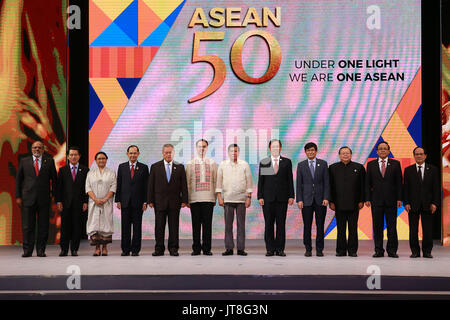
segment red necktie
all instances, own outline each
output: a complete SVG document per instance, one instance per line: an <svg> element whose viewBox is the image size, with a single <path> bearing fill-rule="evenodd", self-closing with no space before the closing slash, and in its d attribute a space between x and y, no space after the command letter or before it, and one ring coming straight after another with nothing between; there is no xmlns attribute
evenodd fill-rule
<svg viewBox="0 0 450 320"><path fill-rule="evenodd" d="M39 174L39 165L38 158L36 158L35 163L35 167L34 165L36 176L40 175Z"/></svg>
<svg viewBox="0 0 450 320"><path fill-rule="evenodd" d="M381 171L382 176L384 179L386 169L385 160L382 160Z"/></svg>
<svg viewBox="0 0 450 320"><path fill-rule="evenodd" d="M277 173L279 168L278 165L278 159L274 159L274 171L276 175Z"/></svg>
<svg viewBox="0 0 450 320"><path fill-rule="evenodd" d="M131 169L131 179L133 179L135 171L134 168L134 164L130 165L132 166Z"/></svg>
<svg viewBox="0 0 450 320"><path fill-rule="evenodd" d="M75 181L76 177L76 168L77 167L73 166L72 173L73 181Z"/></svg>

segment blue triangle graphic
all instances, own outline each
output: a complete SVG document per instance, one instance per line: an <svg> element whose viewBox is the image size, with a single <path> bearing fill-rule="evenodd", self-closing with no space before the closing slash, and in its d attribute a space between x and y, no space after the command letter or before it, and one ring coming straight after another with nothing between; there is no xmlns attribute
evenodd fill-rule
<svg viewBox="0 0 450 320"><path fill-rule="evenodd" d="M412 120L407 129L417 146L422 146L422 106L420 106Z"/></svg>
<svg viewBox="0 0 450 320"><path fill-rule="evenodd" d="M180 12L184 5L186 1L187 0L185 0L163 21L169 26L169 29L172 26Z"/></svg>
<svg viewBox="0 0 450 320"><path fill-rule="evenodd" d="M166 36L170 29L170 27L164 22L162 22L158 27L158 28L153 31L149 36L150 37L146 38L140 46L157 46L157 47L161 46Z"/></svg>
<svg viewBox="0 0 450 320"><path fill-rule="evenodd" d="M324 237L325 237L337 226L336 217L334 217L332 221L329 225L325 233Z"/></svg>
<svg viewBox="0 0 450 320"><path fill-rule="evenodd" d="M138 41L138 0L134 0L113 22L134 41L136 46Z"/></svg>
<svg viewBox="0 0 450 320"><path fill-rule="evenodd" d="M133 93L141 79L142 78L117 78L117 80L122 88L125 94L127 95L128 99L130 99Z"/></svg>
<svg viewBox="0 0 450 320"><path fill-rule="evenodd" d="M382 142L385 142L383 138L382 137L381 135L374 147L368 158L378 158L377 149L378 144ZM390 152L388 156L392 158L394 157L392 153Z"/></svg>
<svg viewBox="0 0 450 320"><path fill-rule="evenodd" d="M89 129L90 131L92 127L98 117L99 114L103 108L101 101L90 83L89 84Z"/></svg>
<svg viewBox="0 0 450 320"><path fill-rule="evenodd" d="M137 44L119 27L113 22L108 26L106 30L101 33L90 45L92 47L97 47L120 46L137 46Z"/></svg>

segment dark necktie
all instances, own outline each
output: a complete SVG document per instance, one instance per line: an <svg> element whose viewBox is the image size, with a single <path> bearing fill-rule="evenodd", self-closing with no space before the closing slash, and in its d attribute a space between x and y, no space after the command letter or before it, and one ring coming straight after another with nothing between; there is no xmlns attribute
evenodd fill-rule
<svg viewBox="0 0 450 320"><path fill-rule="evenodd" d="M422 166L418 166L418 171L419 177L421 182L423 182L422 170Z"/></svg>

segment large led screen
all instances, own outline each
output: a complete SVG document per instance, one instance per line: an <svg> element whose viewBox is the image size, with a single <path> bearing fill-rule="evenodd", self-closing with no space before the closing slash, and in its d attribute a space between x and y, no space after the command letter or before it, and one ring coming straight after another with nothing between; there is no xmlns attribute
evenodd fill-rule
<svg viewBox="0 0 450 320"><path fill-rule="evenodd" d="M101 150L109 154L108 166L116 170L120 163L127 161L126 148L135 143L141 150L140 161L151 164L162 159L161 149L164 143L175 145L175 160L184 164L195 156L194 142L203 137L210 142L208 155L219 163L227 158L226 148L231 143L238 143L241 148L241 158L249 163L253 173L254 195L257 191L258 163L268 155L268 141L273 138L280 138L283 144L282 154L292 160L294 167L306 157L302 147L311 140L319 145L318 157L332 163L338 161L338 149L345 144L353 149L353 160L365 164L377 155L373 149L378 141L389 141L391 148L391 156L401 161L403 168L413 163L412 149L421 143L421 2L412 0L384 1L317 0L257 1L129 0L107 4L103 1L90 0L90 126L89 143L90 163L95 166L92 155ZM264 227L262 209L254 196L251 207L247 211L246 229L248 238L263 239ZM302 238L302 219L298 208L292 205L287 212L287 238ZM371 209L363 208L359 221L359 239L372 239ZM213 238L224 238L223 208L217 205L214 210ZM181 213L180 238L192 238L190 211L186 207ZM145 238L154 238L154 211L150 208L144 215L143 234ZM408 239L408 215L401 207L398 211L399 239ZM326 237L333 240L336 236L334 213L329 210L326 221ZM120 210L114 209L115 237L120 238Z"/></svg>

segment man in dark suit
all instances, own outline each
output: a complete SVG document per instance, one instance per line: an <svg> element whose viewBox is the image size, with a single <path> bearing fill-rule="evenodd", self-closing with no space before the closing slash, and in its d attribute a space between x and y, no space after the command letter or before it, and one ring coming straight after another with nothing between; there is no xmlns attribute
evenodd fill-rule
<svg viewBox="0 0 450 320"><path fill-rule="evenodd" d="M328 166L326 161L316 158L317 152L317 144L310 142L303 146L308 159L298 163L297 170L297 204L302 213L304 228L303 241L306 249L305 256L309 257L312 256L312 250L311 231L314 212L315 214L317 231L316 242L316 255L322 258L324 246L324 229L325 219L330 197L329 177Z"/></svg>
<svg viewBox="0 0 450 320"><path fill-rule="evenodd" d="M78 162L81 156L79 147L69 147L67 154L67 158L70 163L59 170L55 195L58 209L61 214L61 234L60 243L61 251L59 256L67 256L70 247L72 256L78 256L77 251L78 251L82 234L82 212L86 211L88 207L88 197L85 191L85 187L86 177L89 169Z"/></svg>
<svg viewBox="0 0 450 320"><path fill-rule="evenodd" d="M329 204L331 209L336 212L337 234L337 239L336 256L346 256L347 254L352 257L357 257L358 243L358 235L357 228L359 215L359 211L364 205L365 197L364 182L366 173L363 165L355 162L351 161L352 155L352 151L349 147L345 146L340 148L339 155L341 161L333 164L329 166L330 189L330 199ZM348 243L346 237L347 225L348 227Z"/></svg>
<svg viewBox="0 0 450 320"><path fill-rule="evenodd" d="M416 163L406 168L404 172L404 183L403 187L404 193L404 205L405 209L408 213L410 230L409 235L410 246L412 253L411 258L416 258L420 257L420 249L418 236L419 216L422 223L422 230L423 236L422 247L423 257L428 258L432 258L431 252L433 247L432 230L432 223L433 215L436 211L439 204L441 195L440 188L440 180L438 168L425 162L427 155L425 149L421 147L416 147L413 152Z"/></svg>
<svg viewBox="0 0 450 320"><path fill-rule="evenodd" d="M188 202L188 193L185 169L182 164L173 161L174 147L170 144L165 144L162 153L164 159L151 165L148 189L148 203L150 207L155 209L155 252L151 255L156 256L164 255L165 248L164 243L166 220L168 220L169 230L168 248L171 256L178 256L179 242L179 220L180 208L186 207Z"/></svg>
<svg viewBox="0 0 450 320"><path fill-rule="evenodd" d="M285 246L285 225L288 205L292 205L295 197L294 193L292 169L292 163L290 159L280 156L282 145L280 140L274 139L269 142L269 148L272 156L262 160L260 164L258 186L258 196L259 204L263 207L263 211L265 223L265 242L267 251L266 256L272 256L275 254L278 256L287 256L284 252ZM276 235L274 238L274 224L276 224Z"/></svg>
<svg viewBox="0 0 450 320"><path fill-rule="evenodd" d="M32 144L32 155L24 158L20 160L19 166L16 177L16 202L21 209L22 213L23 251L22 257L31 257L34 249L35 239L36 213L38 223L36 248L38 257L46 257L45 250L48 237L50 204L52 191L55 187L56 181L56 172L55 163L52 157L44 155L44 146L42 142L37 141Z"/></svg>
<svg viewBox="0 0 450 320"><path fill-rule="evenodd" d="M148 166L137 161L140 153L139 149L136 145L132 145L127 148L127 154L129 161L119 165L117 177L117 186L115 200L117 204L117 208L121 210L121 244L122 252L121 256L129 256L131 251L132 256L138 256L141 249L142 235L142 219L143 213L147 208L147 192L149 172ZM131 227L133 230L133 237L131 237Z"/></svg>
<svg viewBox="0 0 450 320"><path fill-rule="evenodd" d="M397 251L398 247L397 224L397 209L402 206L402 173L399 161L389 158L390 148L388 142L380 142L377 146L377 153L380 158L370 161L367 165L366 190L367 201L366 206L371 207L373 226L375 249L374 257L384 257L383 240L384 221L386 220L388 242L387 240L386 250L390 258L398 258Z"/></svg>

